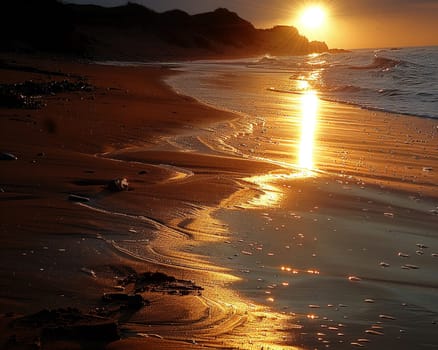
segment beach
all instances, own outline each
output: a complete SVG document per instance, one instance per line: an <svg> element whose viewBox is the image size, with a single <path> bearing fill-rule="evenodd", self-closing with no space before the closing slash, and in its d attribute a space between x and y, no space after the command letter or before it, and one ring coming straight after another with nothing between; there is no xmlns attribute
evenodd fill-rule
<svg viewBox="0 0 438 350"><path fill-rule="evenodd" d="M435 335L438 321L437 295L438 234L438 122L433 119L397 115L321 100L313 166L299 166L298 155L290 153L300 145L301 117L300 94L288 97L292 117L266 120L257 116L245 116L215 108L171 89L163 80L181 74L163 66L117 66L80 63L72 60L17 56L2 58L12 66L1 68L2 85L28 81L85 80L90 87L78 91L54 93L42 97L44 105L39 109L0 108L0 151L17 156L16 160L0 160L1 215L0 302L1 346L13 349L39 344L41 348L171 349L228 348L248 349L383 348L417 349L437 347ZM41 336L40 331L54 326L46 320L20 322L24 315L69 308L80 309L87 332L98 322L116 322L120 340L71 332L71 320L65 322L63 335ZM128 178L129 191L111 191L107 185L117 178ZM132 306L127 299L140 294L141 306ZM159 282L144 273L163 273Z"/></svg>

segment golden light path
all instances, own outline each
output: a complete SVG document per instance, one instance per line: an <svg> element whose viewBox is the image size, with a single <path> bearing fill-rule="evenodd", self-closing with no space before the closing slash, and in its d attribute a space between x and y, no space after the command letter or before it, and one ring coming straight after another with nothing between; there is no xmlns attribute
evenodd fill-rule
<svg viewBox="0 0 438 350"><path fill-rule="evenodd" d="M301 109L302 113L301 128L301 136L299 148L298 165L304 172L309 171L314 169L314 152L315 134L317 121L318 103L318 98L316 92L312 90L308 90L301 96Z"/></svg>
<svg viewBox="0 0 438 350"><path fill-rule="evenodd" d="M297 148L297 162L290 173L282 173L268 174L246 178L244 180L257 185L262 192L261 194L254 198L249 203L249 207L275 207L280 203L283 193L281 189L275 185L275 182L282 179L304 178L313 176L315 168L314 159L319 100L316 91L310 89L310 85L304 80L297 82L299 89L303 92L300 97L301 109L301 120L300 141Z"/></svg>

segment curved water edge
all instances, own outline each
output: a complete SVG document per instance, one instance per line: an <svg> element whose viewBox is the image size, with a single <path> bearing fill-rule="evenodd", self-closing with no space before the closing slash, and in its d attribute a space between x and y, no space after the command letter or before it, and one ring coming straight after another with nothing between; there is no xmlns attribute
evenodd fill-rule
<svg viewBox="0 0 438 350"><path fill-rule="evenodd" d="M84 208L129 222L131 235L119 237L107 237L105 232L95 237L102 240L121 256L151 264L157 268L168 267L184 276L186 271L190 273L197 273L197 280L203 287L210 287L210 290L195 298L205 305L205 316L198 319L192 319L188 322L180 322L176 328L172 321L155 323L148 319L147 325L138 315L139 322L127 322L123 324L129 331L129 336L150 336L157 333L161 339L195 342L216 348L228 348L232 343L233 348L251 349L255 346L275 349L279 339L288 339L292 336L285 325L289 316L274 313L262 305L258 305L237 295L232 291L226 290L224 286L239 280L230 268L215 264L205 250L198 254L193 248L193 244L206 244L206 242L223 242L226 237L209 232L207 227L211 226L210 211L215 209L206 207L193 214L193 220L202 222L198 223L185 219L181 219L169 224L154 219L150 217L106 209L104 204L91 199L90 203L76 203ZM275 323L277 329L261 334L259 329L266 329ZM292 350L296 348L285 343L280 348ZM252 334L250 342L239 333ZM202 225L203 230L194 229L198 224ZM208 226L202 221L204 219L209 221Z"/></svg>
<svg viewBox="0 0 438 350"><path fill-rule="evenodd" d="M332 140L323 134L325 146L314 146L317 153L335 154L334 166L325 166L329 155L316 161L317 176L311 177L268 174L245 180L258 186L262 194L243 202L220 209L213 215L228 225L230 238L215 250L213 260L234 270L241 279L235 286L249 298L293 317L303 330L301 334L306 344L335 344L340 348L363 345L365 334L371 334L374 325L379 324L379 340L365 338L380 348L395 345L400 348L425 348L434 343L433 336L438 314L434 296L437 286L433 279L436 269L438 238L434 229L438 222L435 212L438 203L436 181L437 148L433 148L438 136L438 129L432 121L423 123L423 119L390 115L358 114L353 108L345 110L345 117L336 117L343 107L327 104L322 107L324 128L335 135ZM280 69L279 59L270 57L259 60L264 69L258 69L255 62L247 72L248 62L226 64L201 62L188 67L186 73L166 80L180 92L217 107L245 114L222 130L218 129L207 143L217 150L221 143L231 145L234 153L244 158L257 158L284 165L289 164L289 169L299 169L298 149L301 144L297 130L303 128L300 117L309 107L300 108L301 98L324 80L324 70L316 64L310 69L296 64ZM353 71L383 74L411 64L398 60L376 59L358 64L364 69L354 69L352 64L339 67ZM399 95L397 90L386 89L378 93L390 99ZM354 88L340 89L336 93L361 93L364 89ZM284 94L267 94L267 84L273 85ZM286 70L298 68L294 80ZM322 90L318 96L323 102L326 98ZM414 318L421 319L418 325L411 324ZM265 65L272 65L276 68L269 71Z"/></svg>
<svg viewBox="0 0 438 350"><path fill-rule="evenodd" d="M325 104L329 112L325 114L325 147L314 145L316 152L329 154L314 161L317 176L289 176L300 171L299 158L296 151L301 144L298 130L311 128L302 125L301 93L290 97L266 95L266 71L253 74L251 79L232 64L225 72L217 66L208 65L200 71L189 72L178 76L182 82L198 85L192 93L188 85L181 91L212 105L219 100L219 107L240 112L241 118L164 141L176 149L267 162L279 166L279 171L246 178L237 172L234 177L241 183L241 189L222 202L219 208L202 208L193 215L193 219L175 222L172 227L192 237L211 236L212 227L208 221L215 219L226 224L221 239L203 241L199 246L191 247L185 258L208 256L209 263L224 266L241 281L233 284L245 297L285 315L294 338L279 342L283 345L293 344L320 345L325 343L345 349L365 338L379 349L395 345L402 349L427 348L426 344L437 345L434 337L438 315L435 298L436 284L435 280L438 244L435 228L437 224L436 170L437 152L432 147L437 138L437 128L427 129L433 123L417 124L410 118L401 119L397 116L361 115L349 108L344 119L338 116L342 107ZM277 70L270 76L282 83L291 81L282 70ZM320 78L307 70L305 81L309 84ZM378 332L379 339L369 339L371 331ZM325 168L320 166L328 162L330 155L334 164ZM422 186L430 188L428 195L422 194Z"/></svg>

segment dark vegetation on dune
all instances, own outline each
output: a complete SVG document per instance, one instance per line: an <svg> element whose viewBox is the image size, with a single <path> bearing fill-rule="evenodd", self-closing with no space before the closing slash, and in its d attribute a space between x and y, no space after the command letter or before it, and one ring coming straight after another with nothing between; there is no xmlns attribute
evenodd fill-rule
<svg viewBox="0 0 438 350"><path fill-rule="evenodd" d="M179 10L175 10L159 13L140 5L129 3L123 6L108 8L91 5L81 5L65 4L55 0L8 0L0 2L0 49L4 51L49 52L96 58L135 58L152 59L198 57L234 57L268 53L274 55L308 54L314 52L323 52L329 50L324 42L310 42L293 27L285 26L278 26L271 29L256 29L252 24L226 9L221 8L209 13L191 15Z"/></svg>

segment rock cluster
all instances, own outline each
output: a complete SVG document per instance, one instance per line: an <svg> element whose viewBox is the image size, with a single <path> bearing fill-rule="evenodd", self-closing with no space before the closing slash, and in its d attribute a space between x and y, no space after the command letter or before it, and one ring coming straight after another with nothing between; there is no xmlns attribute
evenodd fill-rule
<svg viewBox="0 0 438 350"><path fill-rule="evenodd" d="M44 105L40 96L47 95L54 95L58 93L80 91L90 91L94 88L89 84L83 80L71 81L66 79L59 81L35 82L30 80L22 83L10 84L0 84L0 107L13 108L36 109L40 108Z"/></svg>
<svg viewBox="0 0 438 350"><path fill-rule="evenodd" d="M42 343L62 339L85 340L106 343L119 339L120 337L117 323L114 320L93 315L85 314L74 308L52 310L44 309L34 314L17 319L13 324L14 329L23 327L30 328L38 332Z"/></svg>
<svg viewBox="0 0 438 350"><path fill-rule="evenodd" d="M117 282L122 286L126 286L133 283L135 293L140 293L148 291L151 292L163 292L168 294L177 295L200 294L203 289L202 287L197 285L192 281L178 279L160 272L147 272L140 274L132 274Z"/></svg>

